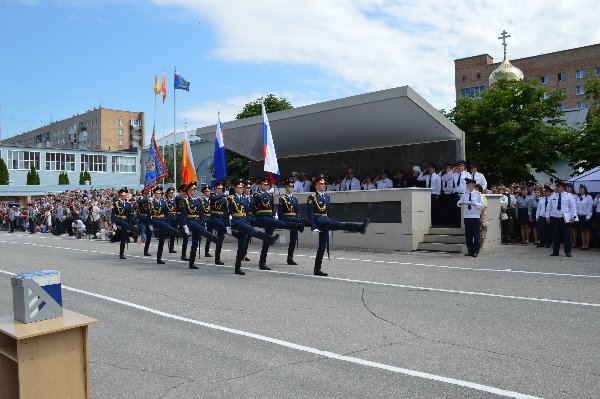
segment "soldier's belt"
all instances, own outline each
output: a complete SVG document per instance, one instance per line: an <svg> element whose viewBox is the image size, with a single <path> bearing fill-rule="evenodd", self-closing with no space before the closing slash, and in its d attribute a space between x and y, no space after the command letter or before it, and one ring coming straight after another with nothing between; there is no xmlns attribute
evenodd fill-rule
<svg viewBox="0 0 600 399"><path fill-rule="evenodd" d="M201 216L199 215L187 215L187 218L198 218Z"/></svg>
<svg viewBox="0 0 600 399"><path fill-rule="evenodd" d="M314 213L315 216L322 216L326 217L327 215L327 213Z"/></svg>
<svg viewBox="0 0 600 399"><path fill-rule="evenodd" d="M272 213L272 210L258 210L257 213Z"/></svg>
<svg viewBox="0 0 600 399"><path fill-rule="evenodd" d="M246 215L247 214L239 213L232 213L232 216L237 217L245 217Z"/></svg>
<svg viewBox="0 0 600 399"><path fill-rule="evenodd" d="M282 215L287 216L296 216L299 214L295 213L285 213Z"/></svg>
<svg viewBox="0 0 600 399"><path fill-rule="evenodd" d="M126 216L116 215L116 218L123 219L127 219L128 217Z"/></svg>
<svg viewBox="0 0 600 399"><path fill-rule="evenodd" d="M148 214L144 214L140 213L139 216L146 217L150 216Z"/></svg>
<svg viewBox="0 0 600 399"><path fill-rule="evenodd" d="M171 212L171 211L167 213L170 215L175 215L178 213L176 212Z"/></svg>
<svg viewBox="0 0 600 399"><path fill-rule="evenodd" d="M161 219L165 217L164 215L152 215L152 218Z"/></svg>
<svg viewBox="0 0 600 399"><path fill-rule="evenodd" d="M224 213L225 212L217 211L212 211L212 214L223 215Z"/></svg>

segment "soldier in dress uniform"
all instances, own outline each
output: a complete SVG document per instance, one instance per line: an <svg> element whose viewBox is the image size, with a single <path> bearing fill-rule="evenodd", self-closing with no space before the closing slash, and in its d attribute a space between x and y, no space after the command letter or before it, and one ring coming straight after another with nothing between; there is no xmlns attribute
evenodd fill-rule
<svg viewBox="0 0 600 399"><path fill-rule="evenodd" d="M176 219L177 229L182 228L185 224L185 220L183 212L183 202L187 195L188 185L182 183L177 190L178 194L175 198L176 214ZM189 234L184 232L182 239L182 247L181 260L186 261L190 260L186 257L188 242Z"/></svg>
<svg viewBox="0 0 600 399"><path fill-rule="evenodd" d="M252 192L253 181L249 180L245 180L244 184L244 188L243 197L246 203L246 210L248 219L251 226L255 226L256 221L254 213L254 200ZM247 236L246 239L244 254L242 261L250 262L250 259L247 257L249 244L251 240L251 236ZM258 185L257 179L254 179L254 183Z"/></svg>
<svg viewBox="0 0 600 399"><path fill-rule="evenodd" d="M205 224L202 200L197 197L197 182L193 180L187 187L187 195L183 197L181 205L183 227L187 237L191 230L192 240L189 262L189 268L194 269L199 268L194 264L200 236L204 236L208 242L213 241L217 246L221 246L225 235L217 236L208 232L203 224Z"/></svg>
<svg viewBox="0 0 600 399"><path fill-rule="evenodd" d="M172 228L171 232L169 236L169 242L168 246L169 250L169 253L175 253L177 252L174 248L177 231L178 224L177 219L177 210L174 193L175 191L174 187L170 187L165 191L166 196L165 201L167 208L167 221Z"/></svg>
<svg viewBox="0 0 600 399"><path fill-rule="evenodd" d="M201 202L203 209L205 224L207 231L214 233L210 220L211 214L212 216L210 203L211 191L209 186L206 185L201 188L202 193ZM204 250L205 257L212 257L209 252L210 245L211 241L207 239ZM200 248L201 244L201 237L199 237L198 247Z"/></svg>
<svg viewBox="0 0 600 399"><path fill-rule="evenodd" d="M281 196L279 200L278 213L279 220L289 223L293 223L297 225L303 225L307 222L300 217L298 199L293 195L295 183L293 179L289 179L284 183L286 194ZM294 253L298 240L298 231L293 228L290 232L290 240L288 248L287 265L297 265L293 258Z"/></svg>
<svg viewBox="0 0 600 399"><path fill-rule="evenodd" d="M273 196L268 190L270 184L268 178L259 178L259 192L254 195L254 204L255 226L263 228L265 233L269 236L273 234L275 229L293 230L302 232L304 229L304 223L290 221L286 222L279 220L275 210L275 206ZM269 242L263 241L259 262L259 270L271 270L266 264L266 260L269 247Z"/></svg>
<svg viewBox="0 0 600 399"><path fill-rule="evenodd" d="M319 245L315 260L314 275L321 276L327 276L327 274L321 271L322 260L327 246L328 250L329 236L329 231L342 230L350 232L359 232L364 235L371 219L367 218L363 224L351 223L343 223L330 218L329 215L331 206L329 195L325 194L326 182L325 176L319 175L315 181L316 193L311 194L308 198L307 203L308 219L313 233L319 235Z"/></svg>
<svg viewBox="0 0 600 399"><path fill-rule="evenodd" d="M242 275L246 274L241 269L241 262L244 255L247 236L256 237L268 243L268 245L273 245L280 236L277 234L272 236L254 229L250 224L247 214L246 202L243 197L244 183L243 179L238 179L234 184L235 194L228 197L228 206L231 217L231 225L229 228L229 220L227 220L227 230L230 235L233 229L237 230L238 240L238 247L235 264L235 274Z"/></svg>
<svg viewBox="0 0 600 399"><path fill-rule="evenodd" d="M142 197L137 199L138 211L138 221L140 228L144 233L145 237L144 250L144 256L151 256L149 252L148 252L151 241L152 236L152 232L150 229L151 223L151 219L149 199L149 189L144 189L142 192Z"/></svg>
<svg viewBox="0 0 600 399"><path fill-rule="evenodd" d="M227 198L223 192L224 188L224 184L221 181L214 186L214 195L210 197L211 215L207 222L211 228L212 233L220 237L224 236L226 233L226 227L229 226L229 216ZM222 244L217 243L215 251L215 265L221 265L225 264L220 259Z"/></svg>
<svg viewBox="0 0 600 399"><path fill-rule="evenodd" d="M166 264L162 259L165 239L173 230L167 220L168 212L166 201L162 199L163 191L162 186L156 186L153 190L153 194L154 198L149 201L150 207L151 221L152 223L151 228L152 232L155 228L158 233L158 238L157 263L160 264Z"/></svg>
<svg viewBox="0 0 600 399"><path fill-rule="evenodd" d="M120 229L120 242L119 259L126 259L124 255L125 246L128 239L129 231L131 227L130 218L131 220L131 207L127 200L127 196L128 192L127 188L123 188L118 191L119 198L114 202L110 221Z"/></svg>

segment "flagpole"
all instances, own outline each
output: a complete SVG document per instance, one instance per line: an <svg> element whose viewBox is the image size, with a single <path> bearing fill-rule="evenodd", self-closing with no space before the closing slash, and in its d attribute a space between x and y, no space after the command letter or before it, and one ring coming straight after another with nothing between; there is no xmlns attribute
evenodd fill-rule
<svg viewBox="0 0 600 399"><path fill-rule="evenodd" d="M164 155L165 151L165 137L164 118L164 100L163 98L161 109L162 129L162 140L163 144L162 152ZM162 94L163 86L163 82L161 79L161 92ZM164 77L164 69L163 71L163 79Z"/></svg>
<svg viewBox="0 0 600 399"><path fill-rule="evenodd" d="M174 108L174 121L173 142L173 154L174 170L173 175L174 183L174 187L176 187L176 179L177 181L176 174L176 122L176 89L173 90ZM176 72L176 66L174 66L174 75Z"/></svg>

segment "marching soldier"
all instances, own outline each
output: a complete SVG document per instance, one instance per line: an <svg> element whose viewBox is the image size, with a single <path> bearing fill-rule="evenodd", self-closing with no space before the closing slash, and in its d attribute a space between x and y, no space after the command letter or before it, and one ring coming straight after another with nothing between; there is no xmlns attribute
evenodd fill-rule
<svg viewBox="0 0 600 399"><path fill-rule="evenodd" d="M131 227L130 221L131 217L131 207L127 200L127 196L128 192L127 188L123 188L118 191L119 198L114 202L110 221L120 229L120 244L119 259L126 259L124 255L125 245L128 239L129 231Z"/></svg>
<svg viewBox="0 0 600 399"><path fill-rule="evenodd" d="M166 191L166 196L165 201L167 208L167 221L173 230L172 229L169 238L169 253L174 253L178 252L174 249L175 240L177 233L177 212L175 199L174 194L175 189L173 187L169 187Z"/></svg>
<svg viewBox="0 0 600 399"><path fill-rule="evenodd" d="M144 256L151 256L149 252L148 252L151 241L152 236L152 232L150 229L151 224L150 211L149 194L150 190L145 188L142 192L143 197L137 200L138 210L138 220L140 227L141 231L143 231L145 236L144 251Z"/></svg>
<svg viewBox="0 0 600 399"><path fill-rule="evenodd" d="M254 201L252 193L252 188L253 184L251 180L246 180L244 183L244 188L243 197L245 201L246 205L246 210L248 219L251 226L255 226L256 220L254 214ZM250 260L247 256L249 244L252 239L247 235L246 240L244 255L242 261L250 262ZM255 178L255 184L258 184Z"/></svg>
<svg viewBox="0 0 600 399"><path fill-rule="evenodd" d="M273 195L267 191L269 188L269 181L266 177L259 179L259 193L254 195L255 226L264 228L265 233L270 236L273 234L275 229L280 229L293 230L302 232L304 223L300 223L291 221L286 222L279 220L275 210ZM269 242L263 241L259 262L259 270L271 270L266 264L266 260L269 247Z"/></svg>
<svg viewBox="0 0 600 399"><path fill-rule="evenodd" d="M187 196L188 185L184 184L179 186L177 190L178 194L175 198L176 214L176 219L177 229L182 228L185 224L184 210L183 209L184 201ZM181 260L186 261L190 260L186 256L189 234L184 232L182 242L182 247Z"/></svg>
<svg viewBox="0 0 600 399"><path fill-rule="evenodd" d="M211 211L210 198L211 196L210 187L206 185L202 187L202 193L201 202L204 216L205 224L207 231L214 233L212 226L210 222L210 218L212 214ZM210 245L211 241L207 239L205 246L205 257L212 257L209 252ZM201 241L201 237L199 237L198 247L200 247Z"/></svg>
<svg viewBox="0 0 600 399"><path fill-rule="evenodd" d="M284 183L286 194L280 197L278 208L278 215L279 219L287 223L304 224L305 220L300 217L298 199L293 195L295 183L293 179L289 179ZM287 265L297 265L293 258L294 253L298 240L298 231L293 229L290 232L290 240L288 250Z"/></svg>
<svg viewBox="0 0 600 399"><path fill-rule="evenodd" d="M153 190L154 198L149 201L151 214L151 220L152 224L150 228L152 232L154 229L158 230L158 238L157 263L160 264L166 264L162 259L164 244L166 236L172 232L173 230L167 220L168 211L166 203L162 198L163 192L162 186L156 186Z"/></svg>
<svg viewBox="0 0 600 399"><path fill-rule="evenodd" d="M223 194L224 186L222 182L218 182L214 187L215 194L210 199L211 215L208 224L211 228L212 233L220 237L224 236L226 233L226 227L229 226L229 216L227 199L225 194ZM215 256L215 265L221 265L225 264L220 260L222 245L222 240L221 243L216 243Z"/></svg>
<svg viewBox="0 0 600 399"><path fill-rule="evenodd" d="M319 235L319 245L315 260L314 275L321 276L327 276L328 274L321 271L322 261L326 247L328 250L329 238L329 231L342 230L350 232L359 232L364 235L371 219L367 218L363 224L351 223L343 223L330 218L329 215L331 205L329 195L325 194L326 184L325 176L320 175L315 181L316 192L308 197L307 203L308 219L313 233Z"/></svg>
<svg viewBox="0 0 600 399"><path fill-rule="evenodd" d="M193 180L187 187L189 196L182 197L182 219L184 230L187 236L191 230L192 236L192 241L189 262L189 269L199 269L195 264L196 252L198 247L200 236L204 236L208 242L212 241L216 243L217 247L221 246L225 235L217 236L208 232L204 226L204 217L202 201L201 199L197 197L197 182Z"/></svg>
<svg viewBox="0 0 600 399"><path fill-rule="evenodd" d="M273 236L256 230L250 225L247 213L246 202L243 197L244 183L243 179L238 179L234 185L235 194L228 197L228 206L231 217L231 227L229 227L229 220L227 220L227 230L230 235L234 228L238 235L238 246L235 264L235 274L242 275L246 274L241 269L241 262L244 255L247 237L257 237L265 242L269 245L273 245L280 236L277 234Z"/></svg>

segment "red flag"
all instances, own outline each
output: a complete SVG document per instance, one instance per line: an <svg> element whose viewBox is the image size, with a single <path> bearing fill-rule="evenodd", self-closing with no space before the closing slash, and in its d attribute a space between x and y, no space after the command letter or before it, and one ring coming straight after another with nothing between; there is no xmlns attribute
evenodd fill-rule
<svg viewBox="0 0 600 399"><path fill-rule="evenodd" d="M164 72L163 70L162 77L162 82L161 86L162 98L163 104L164 104L166 97L166 81Z"/></svg>

